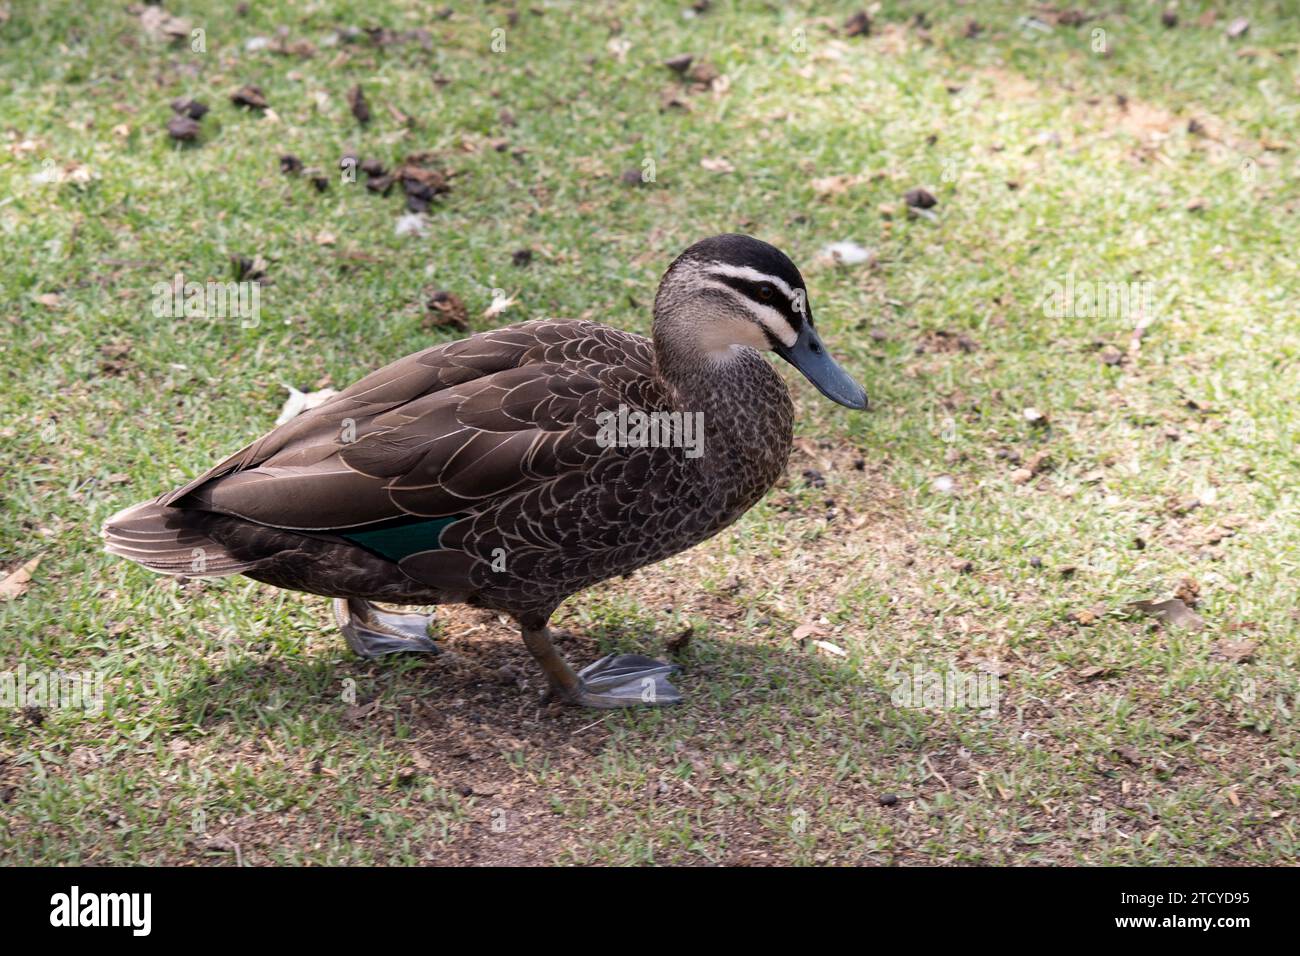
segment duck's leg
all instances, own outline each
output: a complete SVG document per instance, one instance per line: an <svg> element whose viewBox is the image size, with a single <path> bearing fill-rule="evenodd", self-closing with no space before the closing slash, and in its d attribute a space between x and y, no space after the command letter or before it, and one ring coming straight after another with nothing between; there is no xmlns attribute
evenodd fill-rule
<svg viewBox="0 0 1300 956"><path fill-rule="evenodd" d="M604 709L638 706L659 706L681 702L682 697L666 678L678 667L638 655L609 655L576 673L554 648L545 616L526 616L520 618L521 629L526 646L544 670L549 683L548 698L565 703Z"/></svg>
<svg viewBox="0 0 1300 956"><path fill-rule="evenodd" d="M333 608L336 620L350 648L362 658L375 658L390 654L406 652L439 653L437 646L428 636L428 628L432 615L381 611L365 600L353 599L334 599Z"/></svg>

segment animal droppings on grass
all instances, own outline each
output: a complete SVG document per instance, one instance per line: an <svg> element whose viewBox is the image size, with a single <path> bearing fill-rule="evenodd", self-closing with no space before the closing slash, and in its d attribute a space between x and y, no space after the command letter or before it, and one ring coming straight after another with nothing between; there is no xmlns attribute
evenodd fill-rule
<svg viewBox="0 0 1300 956"><path fill-rule="evenodd" d="M201 120L209 111L209 107L201 101L188 97L180 97L171 102L170 107L174 113L185 115L194 120Z"/></svg>
<svg viewBox="0 0 1300 956"><path fill-rule="evenodd" d="M872 24L869 14L865 11L858 11L848 18L843 25L844 34L848 37L869 36L871 32Z"/></svg>
<svg viewBox="0 0 1300 956"><path fill-rule="evenodd" d="M169 119L166 125L167 132L172 139L182 142L192 142L196 141L201 130L200 123L186 115L175 115Z"/></svg>
<svg viewBox="0 0 1300 956"><path fill-rule="evenodd" d="M915 188L906 192L904 196L905 201L908 206L915 209L929 209L937 205L937 200L935 196L927 190L923 188Z"/></svg>
<svg viewBox="0 0 1300 956"><path fill-rule="evenodd" d="M249 84L241 87L231 94L230 100L235 106L252 110L266 110L269 105L262 91L258 86Z"/></svg>
<svg viewBox="0 0 1300 956"><path fill-rule="evenodd" d="M401 185L405 198L405 202L408 212L417 213L426 213L435 197L449 193L451 189L449 177L445 172L422 165L429 160L429 156L423 154L409 157L392 175Z"/></svg>
<svg viewBox="0 0 1300 956"><path fill-rule="evenodd" d="M351 112L358 123L364 126L371 121L371 113L362 87L358 84L350 88L346 94L346 98Z"/></svg>
<svg viewBox="0 0 1300 956"><path fill-rule="evenodd" d="M691 89L695 92L700 93L707 92L718 87L721 77L720 71L708 61L702 60L693 65L686 74L691 83Z"/></svg>
<svg viewBox="0 0 1300 956"><path fill-rule="evenodd" d="M671 637L666 641L665 646L669 653L676 655L680 655L686 651L691 641L694 631L694 626L688 626Z"/></svg>
<svg viewBox="0 0 1300 956"><path fill-rule="evenodd" d="M303 170L303 163L298 157L292 154L284 154L279 157L279 168L282 173L288 175L299 175Z"/></svg>
<svg viewBox="0 0 1300 956"><path fill-rule="evenodd" d="M395 176L388 174L369 177L365 185L367 191L386 197L390 194L396 182Z"/></svg>
<svg viewBox="0 0 1300 956"><path fill-rule="evenodd" d="M695 59L693 54L683 53L669 58L663 61L662 65L672 71L682 76L691 66Z"/></svg>
<svg viewBox="0 0 1300 956"><path fill-rule="evenodd" d="M234 254L230 259L235 280L239 282L246 281L255 282L264 279L267 273L268 263L260 254L250 258Z"/></svg>

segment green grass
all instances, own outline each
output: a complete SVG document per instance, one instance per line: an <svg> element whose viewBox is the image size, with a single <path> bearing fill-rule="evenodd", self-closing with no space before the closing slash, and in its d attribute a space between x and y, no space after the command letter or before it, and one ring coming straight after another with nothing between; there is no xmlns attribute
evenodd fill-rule
<svg viewBox="0 0 1300 956"><path fill-rule="evenodd" d="M1292 3L1242 2L1200 27L1205 3L1181 2L1178 28L1160 26L1160 4L1120 1L1097 21L1040 32L1016 24L1024 5L978 1L917 26L921 3L882 3L870 38L834 35L854 5L725 3L692 20L675 3L519 4L456 3L445 20L415 2L259 2L242 18L226 3L178 3L171 11L206 29L206 53L148 41L123 5L15 2L0 31L0 224L2 565L42 557L29 592L0 604L0 670L94 670L105 678L104 712L0 710L0 859L13 863L1284 863L1297 858L1298 459L1300 24ZM735 528L699 549L572 599L560 614L574 661L616 648L651 652L692 623L682 708L642 713L547 712L534 703L538 680L516 636L497 619L461 610L446 615L442 658L364 663L347 654L323 601L235 579L177 584L100 553L96 529L114 510L173 487L271 426L288 386L345 385L379 364L454 334L422 327L424 291L443 287L465 299L475 328L541 316L586 317L647 332L655 283L670 258L694 240L731 229L775 242L802 266L823 337L873 397L869 415L837 409L791 373L802 441L785 482ZM420 238L394 234L402 200L338 181L345 148L389 162L425 150L456 175ZM174 276L227 281L232 255L269 261L260 321L155 318L150 289ZM1071 271L1080 281L1153 281L1163 306L1132 353L1132 318L1049 317L1041 302ZM1001 675L997 715L896 705L889 671L977 669L990 660ZM1124 610L1130 600L1168 597L1185 577L1199 582L1204 631L1174 630ZM184 94L209 102L200 143L179 148L163 133L170 99ZM689 92L659 62L682 51L708 58L727 79L718 90ZM430 31L430 45L322 44L331 31L348 26ZM871 247L875 263L847 268L818 261L819 249L841 239ZM310 59L245 47L279 28L318 47ZM261 85L277 118L236 110L227 95L245 82ZM285 151L331 176L326 194L277 170ZM908 216L902 194L923 185L939 199L932 218ZM344 97L363 83L375 120L359 129ZM1018 484L1012 472L1039 450L1051 454L1048 469ZM846 655L826 655L794 635L806 623ZM518 297L501 319L481 318L496 288ZM619 176L649 159L656 181L630 187ZM39 172L80 168L93 178L41 183ZM1251 659L1234 663L1221 641L1254 641ZM1237 14L1251 18L1248 35L1231 41L1222 27ZM675 85L691 109L660 108Z"/></svg>

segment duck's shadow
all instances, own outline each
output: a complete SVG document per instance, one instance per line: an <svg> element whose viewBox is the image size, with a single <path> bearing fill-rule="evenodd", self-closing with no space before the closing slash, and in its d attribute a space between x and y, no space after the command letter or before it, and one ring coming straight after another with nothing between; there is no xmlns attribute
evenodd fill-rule
<svg viewBox="0 0 1300 956"><path fill-rule="evenodd" d="M275 728L320 730L333 724L342 733L404 733L454 718L518 737L531 737L541 725L560 730L589 724L606 712L580 708L547 707L540 702L541 676L518 639L512 641L458 642L450 651L436 656L398 655L368 662L344 652L336 656L260 658L249 654L193 678L168 701L184 724L205 729L221 726L242 736L259 736ZM695 639L686 651L670 658L682 667L672 680L685 699L681 705L655 710L662 716L657 723L718 716L744 721L748 712L829 713L836 710L877 709L889 692L868 681L850 664L793 647L754 646L722 639ZM618 641L617 646L583 635L569 635L556 642L575 664L584 663L609 650L652 652L663 649Z"/></svg>

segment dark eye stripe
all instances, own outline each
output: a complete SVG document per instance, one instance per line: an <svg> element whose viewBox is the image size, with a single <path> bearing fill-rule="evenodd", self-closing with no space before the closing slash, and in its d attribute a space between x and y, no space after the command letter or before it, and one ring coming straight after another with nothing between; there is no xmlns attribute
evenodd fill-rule
<svg viewBox="0 0 1300 956"><path fill-rule="evenodd" d="M792 304L782 290L768 283L718 274L710 274L712 278L740 292L758 304L772 307L785 318L795 332L800 330L804 320L803 315L794 310ZM760 288L767 284L772 290L771 296L765 300L760 293Z"/></svg>

